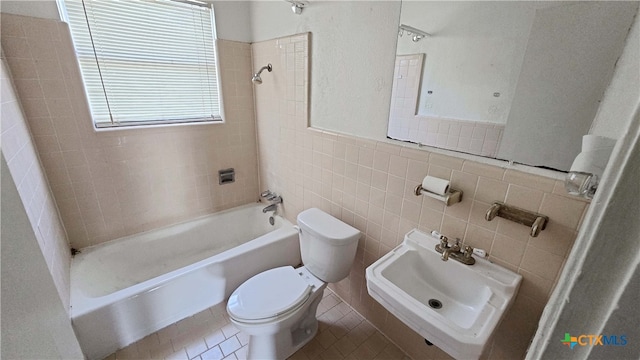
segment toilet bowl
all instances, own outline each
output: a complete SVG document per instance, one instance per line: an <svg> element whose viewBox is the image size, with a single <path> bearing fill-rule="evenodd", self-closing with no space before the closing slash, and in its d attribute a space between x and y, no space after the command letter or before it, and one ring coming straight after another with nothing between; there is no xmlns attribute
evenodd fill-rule
<svg viewBox="0 0 640 360"><path fill-rule="evenodd" d="M291 355L309 341L317 333L318 323L316 317L316 311L324 290L327 284L316 278L304 267L296 269L290 266L285 266L266 271L255 276L239 287L231 296L227 308L231 321L236 327L250 336L250 343L248 355L248 359L284 359Z"/></svg>
<svg viewBox="0 0 640 360"><path fill-rule="evenodd" d="M354 259L360 232L356 229L325 213L318 209L313 208L301 212L298 216L301 255L304 266L297 268L286 266L268 270L254 276L239 286L229 298L227 309L231 322L239 329L249 336L248 359L285 359L297 351L316 335L318 327L316 311L328 282L339 281L347 276Z"/></svg>

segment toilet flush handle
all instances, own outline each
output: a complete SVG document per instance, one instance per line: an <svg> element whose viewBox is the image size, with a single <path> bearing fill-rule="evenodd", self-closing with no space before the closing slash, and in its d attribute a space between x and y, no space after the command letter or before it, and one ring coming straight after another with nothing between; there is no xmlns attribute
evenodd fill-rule
<svg viewBox="0 0 640 360"><path fill-rule="evenodd" d="M299 233L301 233L301 230L299 226L295 225L293 225L293 228Z"/></svg>

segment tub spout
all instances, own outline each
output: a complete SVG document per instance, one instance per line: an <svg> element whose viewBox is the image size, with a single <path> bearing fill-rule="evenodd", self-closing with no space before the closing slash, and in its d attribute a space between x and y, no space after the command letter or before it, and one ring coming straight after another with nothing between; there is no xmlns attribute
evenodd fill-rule
<svg viewBox="0 0 640 360"><path fill-rule="evenodd" d="M266 213L270 211L274 211L274 213L277 209L277 204L271 204L262 209L263 213Z"/></svg>

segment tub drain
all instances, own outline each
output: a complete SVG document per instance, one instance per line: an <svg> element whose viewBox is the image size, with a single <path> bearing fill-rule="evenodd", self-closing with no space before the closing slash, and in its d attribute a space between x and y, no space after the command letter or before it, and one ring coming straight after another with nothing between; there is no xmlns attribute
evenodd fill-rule
<svg viewBox="0 0 640 360"><path fill-rule="evenodd" d="M430 299L429 301L428 299L428 304L431 308L435 309L439 309L442 308L442 302L436 299Z"/></svg>

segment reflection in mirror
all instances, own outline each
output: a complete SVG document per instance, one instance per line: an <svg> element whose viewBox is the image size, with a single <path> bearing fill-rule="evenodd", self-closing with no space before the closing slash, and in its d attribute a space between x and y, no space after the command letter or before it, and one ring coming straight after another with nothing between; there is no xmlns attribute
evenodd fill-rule
<svg viewBox="0 0 640 360"><path fill-rule="evenodd" d="M387 137L420 144L566 171L580 150L582 136L588 133L605 90L611 79L616 61L621 54L628 31L638 7L638 2L435 2L403 1ZM421 32L427 36L416 37Z"/></svg>

